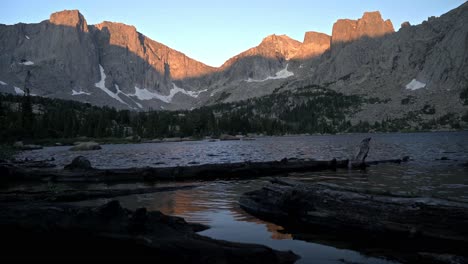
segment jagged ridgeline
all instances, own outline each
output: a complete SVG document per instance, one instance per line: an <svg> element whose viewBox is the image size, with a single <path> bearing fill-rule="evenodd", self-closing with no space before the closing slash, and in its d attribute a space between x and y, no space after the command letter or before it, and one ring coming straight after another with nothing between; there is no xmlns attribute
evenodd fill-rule
<svg viewBox="0 0 468 264"><path fill-rule="evenodd" d="M347 126L381 130L400 128L410 130L432 129L436 125L449 130L453 122L462 128L468 125L462 118L468 109L468 58L466 37L468 33L468 2L438 17L431 17L417 26L403 23L399 29L379 11L365 12L360 19L339 19L332 26L332 35L311 31L305 32L303 40L295 40L285 35L267 35L258 45L236 55L219 67L208 66L144 35L133 26L107 21L93 25L87 24L85 17L77 10L54 12L48 20L33 24L0 25L0 93L24 94L28 88L32 95L76 101L134 111L195 109L220 103L231 103L240 109L248 109L252 99L260 108L274 97L277 90L290 91L286 96L298 91L297 98L305 97L302 87L319 86L332 90L348 99L359 95L361 104L352 116L337 111L347 111L346 105L335 107L336 113L323 113L324 109L318 107L312 112L315 97L308 100L290 99L295 107L283 112L276 111L280 106L272 105L274 112L266 113L260 109L255 109L253 117L268 121L259 129L251 129L260 132L323 132L346 131L344 123L351 121ZM315 120L308 122L298 121L292 116L303 113L302 120ZM235 102L247 102L246 106L240 108ZM227 129L238 133L244 130L231 128ZM28 71L30 75L29 81L25 82ZM320 118L314 118L319 114L326 114ZM271 129L267 123L276 124ZM347 116L346 122L339 115ZM439 119L442 123L433 125ZM202 111L197 109L193 115Z"/></svg>
<svg viewBox="0 0 468 264"><path fill-rule="evenodd" d="M389 119L372 123L353 120L356 113L366 104L374 104L385 103L377 98L367 98L355 95L347 95L318 86L307 86L293 90L277 91L270 95L238 102L218 104L199 108L189 111L154 111L138 112L107 107L100 107L74 101L30 96L23 96L0 94L0 134L2 141L13 141L25 137L37 140L55 138L75 138L84 136L98 138L120 138L132 136L138 136L146 138L219 136L221 134L246 134L250 133L272 135L307 133L328 133L351 132L414 130L414 123L418 123L423 130L446 128L460 128L460 118L468 123L468 112L462 116L452 113L445 115L438 119L434 118L423 122L421 116L431 115L432 111L430 107L411 112L403 118ZM33 116L28 119L22 117L31 115L30 108ZM24 106L30 102L30 106Z"/></svg>

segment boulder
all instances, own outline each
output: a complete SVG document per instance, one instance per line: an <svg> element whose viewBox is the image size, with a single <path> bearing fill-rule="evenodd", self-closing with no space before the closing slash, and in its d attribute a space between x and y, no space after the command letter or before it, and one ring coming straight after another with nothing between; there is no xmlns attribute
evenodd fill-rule
<svg viewBox="0 0 468 264"><path fill-rule="evenodd" d="M14 143L13 146L13 147L18 148L22 148L24 145L22 141L18 141Z"/></svg>
<svg viewBox="0 0 468 264"><path fill-rule="evenodd" d="M77 145L75 142L75 146L69 149L72 151L80 151L95 150L99 150L102 148L98 143L94 142L79 142Z"/></svg>
<svg viewBox="0 0 468 264"><path fill-rule="evenodd" d="M235 136L226 134L222 134L219 139L222 140L240 140L240 137Z"/></svg>
<svg viewBox="0 0 468 264"><path fill-rule="evenodd" d="M92 169L92 167L91 163L88 159L83 156L79 156L75 158L74 158L72 162L64 167L64 169L69 170L87 170Z"/></svg>
<svg viewBox="0 0 468 264"><path fill-rule="evenodd" d="M18 141L14 143L13 147L17 149L24 150L31 150L42 149L43 147L39 145L30 144L26 144L26 146L22 141Z"/></svg>

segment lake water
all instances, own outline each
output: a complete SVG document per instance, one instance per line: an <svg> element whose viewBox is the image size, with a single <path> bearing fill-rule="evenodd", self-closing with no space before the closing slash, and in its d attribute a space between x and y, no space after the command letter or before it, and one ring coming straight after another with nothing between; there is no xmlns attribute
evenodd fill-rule
<svg viewBox="0 0 468 264"><path fill-rule="evenodd" d="M368 160L392 159L407 156L413 158L410 162L399 164L385 164L372 166L365 171L354 171L342 170L295 174L289 176L294 179L305 182L326 181L356 187L389 191L395 193L420 195L446 198L468 202L468 168L460 165L468 161L468 132L437 132L439 133L389 134L361 134L325 136L265 137L252 141L185 142L171 143L116 145L104 145L102 150L87 152L70 152L67 147L54 147L22 153L18 158L46 159L52 157L59 166L69 163L77 155L86 156L97 168L118 167L166 166L247 161L267 161L285 158L306 158L322 160L350 158L354 155L361 140L366 137L372 137ZM211 228L200 233L210 237L232 241L263 244L279 250L291 250L302 257L298 263L394 263L375 252L371 254L365 250L356 249L349 243L320 238L301 240L274 224L260 220L244 212L238 205L238 199L242 193L260 188L268 183L268 178L248 180L170 183L159 183L154 185L177 185L195 184L197 188L160 193L127 196L118 198L126 208L146 207L150 210L159 210L167 214L184 217L187 221L208 224ZM145 184L119 185L94 184L80 186L80 188L112 188L141 187ZM14 189L50 188L50 184L46 186L15 186ZM89 204L103 203L107 200L81 202L81 204ZM53 188L71 188L62 183Z"/></svg>

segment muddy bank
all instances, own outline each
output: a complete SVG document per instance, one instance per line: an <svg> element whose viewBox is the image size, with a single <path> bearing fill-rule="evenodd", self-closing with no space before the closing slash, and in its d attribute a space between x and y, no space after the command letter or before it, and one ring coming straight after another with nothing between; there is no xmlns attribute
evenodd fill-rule
<svg viewBox="0 0 468 264"><path fill-rule="evenodd" d="M63 204L37 203L3 203L0 212L0 227L3 252L0 258L4 260L97 260L156 261L160 263L294 263L298 257L291 252L279 252L264 246L258 245L234 243L207 238L194 233L208 228L202 225L186 223L182 218L163 215L159 212L147 212L145 208L132 211L122 208L118 202L114 201L99 207L80 207Z"/></svg>

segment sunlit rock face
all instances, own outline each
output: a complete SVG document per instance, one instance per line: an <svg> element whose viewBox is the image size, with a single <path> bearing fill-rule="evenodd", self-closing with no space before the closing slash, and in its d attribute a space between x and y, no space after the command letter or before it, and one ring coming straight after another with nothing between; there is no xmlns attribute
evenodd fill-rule
<svg viewBox="0 0 468 264"><path fill-rule="evenodd" d="M88 26L86 21L83 15L77 10L63 10L65 11L58 12L51 14L49 21L52 24L60 26L72 27L76 28L81 31L86 32L88 32Z"/></svg>
<svg viewBox="0 0 468 264"><path fill-rule="evenodd" d="M310 31L305 33L304 39L299 51L294 58L301 59L308 59L313 58L322 54L330 48L331 42L331 37L328 35L323 33Z"/></svg>
<svg viewBox="0 0 468 264"><path fill-rule="evenodd" d="M383 36L390 33L394 32L393 23L389 20L384 21L379 11L374 12L365 12L361 19L356 20L344 19L340 19L333 25L332 36L332 44L337 44L343 42L350 42L358 39L364 37L374 38Z"/></svg>

